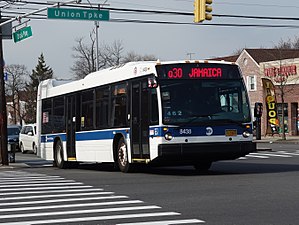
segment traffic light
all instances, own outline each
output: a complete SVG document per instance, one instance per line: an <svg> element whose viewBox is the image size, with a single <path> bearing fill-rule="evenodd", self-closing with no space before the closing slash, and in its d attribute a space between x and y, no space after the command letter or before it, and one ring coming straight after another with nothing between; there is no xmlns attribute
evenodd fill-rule
<svg viewBox="0 0 299 225"><path fill-rule="evenodd" d="M255 103L254 112L254 116L258 118L261 118L263 110L263 104L259 102L257 102Z"/></svg>
<svg viewBox="0 0 299 225"><path fill-rule="evenodd" d="M198 23L203 21L206 20L211 20L212 18L212 14L209 13L212 12L212 7L210 5L212 4L212 0L195 0L194 3L194 22Z"/></svg>

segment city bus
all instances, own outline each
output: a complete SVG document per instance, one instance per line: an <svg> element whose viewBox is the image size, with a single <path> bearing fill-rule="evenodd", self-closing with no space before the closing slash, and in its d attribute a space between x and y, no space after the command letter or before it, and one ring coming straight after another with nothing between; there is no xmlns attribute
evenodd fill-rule
<svg viewBox="0 0 299 225"><path fill-rule="evenodd" d="M38 87L37 106L38 155L47 160L53 160L53 164L60 168L68 168L81 163L110 163L123 172L130 172L138 164L159 165L192 165L197 171L208 170L215 161L236 159L256 150L256 145L253 141L253 125L249 101L246 88L239 67L234 63L219 61L192 60L186 61L163 61L152 61L132 62L91 73L81 80L71 81L64 81L53 79L42 81Z"/></svg>

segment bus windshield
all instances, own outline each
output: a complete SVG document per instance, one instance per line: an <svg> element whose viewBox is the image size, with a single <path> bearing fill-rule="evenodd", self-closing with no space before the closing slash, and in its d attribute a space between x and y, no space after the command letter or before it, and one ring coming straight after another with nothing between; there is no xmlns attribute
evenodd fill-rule
<svg viewBox="0 0 299 225"><path fill-rule="evenodd" d="M214 124L238 123L238 124L250 122L251 120L249 104L245 88L242 79L226 79L220 81L216 79L206 80L208 79L195 79L197 80L183 79L177 80L161 79L159 83L161 90L163 124L168 125L191 125L211 123Z"/></svg>

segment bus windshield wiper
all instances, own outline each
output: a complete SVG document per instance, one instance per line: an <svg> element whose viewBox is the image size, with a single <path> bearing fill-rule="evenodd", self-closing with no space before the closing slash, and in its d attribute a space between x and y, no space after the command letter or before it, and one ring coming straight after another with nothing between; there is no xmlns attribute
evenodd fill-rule
<svg viewBox="0 0 299 225"><path fill-rule="evenodd" d="M215 119L217 120L213 120L213 122L224 124L231 124L242 125L242 121L238 121L230 119Z"/></svg>
<svg viewBox="0 0 299 225"><path fill-rule="evenodd" d="M190 124L196 120L200 118L208 118L209 122L212 118L212 116L219 116L215 114L196 114L194 115L190 115L190 117L191 119L181 124L183 126L189 125ZM206 121L200 121L203 122L208 122Z"/></svg>

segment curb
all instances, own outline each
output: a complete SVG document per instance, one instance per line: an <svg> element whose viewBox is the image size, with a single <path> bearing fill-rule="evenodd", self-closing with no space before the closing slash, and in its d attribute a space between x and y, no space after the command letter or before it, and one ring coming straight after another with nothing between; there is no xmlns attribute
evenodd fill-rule
<svg viewBox="0 0 299 225"><path fill-rule="evenodd" d="M9 163L8 167L7 165L0 165L0 169L6 169L21 168L29 168L30 166L25 163Z"/></svg>

